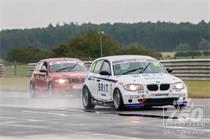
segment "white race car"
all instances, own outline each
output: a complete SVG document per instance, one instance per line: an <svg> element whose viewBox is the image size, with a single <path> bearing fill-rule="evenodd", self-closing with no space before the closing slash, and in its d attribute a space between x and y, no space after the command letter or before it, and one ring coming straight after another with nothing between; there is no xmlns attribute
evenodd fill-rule
<svg viewBox="0 0 210 139"><path fill-rule="evenodd" d="M151 57L146 56L122 55L120 56L114 56L104 57L97 59L91 64L90 69L88 75L85 80L83 88L82 101L85 109L93 109L97 105L101 105L105 106L107 105L114 106L116 110L121 110L127 107L145 107L169 105L180 106L185 106L187 103L187 88L184 82L180 79L168 73L172 70L166 70L159 61Z"/></svg>

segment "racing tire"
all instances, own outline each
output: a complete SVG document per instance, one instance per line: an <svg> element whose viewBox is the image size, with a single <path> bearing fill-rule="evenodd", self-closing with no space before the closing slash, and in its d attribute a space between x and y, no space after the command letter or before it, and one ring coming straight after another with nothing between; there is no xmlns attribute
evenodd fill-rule
<svg viewBox="0 0 210 139"><path fill-rule="evenodd" d="M95 108L95 103L94 105L93 99L89 90L87 87L85 87L83 88L82 99L83 106L86 110L90 110Z"/></svg>
<svg viewBox="0 0 210 139"><path fill-rule="evenodd" d="M113 96L114 109L115 108L117 110L124 110L125 108L121 93L119 89L115 89Z"/></svg>
<svg viewBox="0 0 210 139"><path fill-rule="evenodd" d="M29 94L30 98L34 98L37 97L35 89L35 87L31 82L30 85Z"/></svg>
<svg viewBox="0 0 210 139"><path fill-rule="evenodd" d="M48 96L50 97L54 95L54 89L52 83L49 83L48 86Z"/></svg>

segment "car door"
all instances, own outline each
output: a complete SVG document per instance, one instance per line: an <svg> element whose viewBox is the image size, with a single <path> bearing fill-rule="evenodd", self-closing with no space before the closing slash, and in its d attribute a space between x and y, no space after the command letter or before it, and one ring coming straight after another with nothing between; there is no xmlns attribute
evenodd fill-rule
<svg viewBox="0 0 210 139"><path fill-rule="evenodd" d="M97 82L98 86L98 93L99 99L105 100L107 101L111 100L111 94L112 94L110 89L112 85L111 73L111 69L110 62L106 60L104 60L101 68L99 74L99 79L98 77L99 81Z"/></svg>
<svg viewBox="0 0 210 139"><path fill-rule="evenodd" d="M39 87L43 90L47 90L48 88L48 80L47 82L48 78L47 79L48 71L48 66L47 62L44 61L41 65L39 71ZM42 71L47 71L45 72L40 72Z"/></svg>
<svg viewBox="0 0 210 139"><path fill-rule="evenodd" d="M39 69L40 71L41 66L43 63L43 61L42 61L37 64L33 73L33 77L34 85L36 89L40 89L40 74Z"/></svg>
<svg viewBox="0 0 210 139"><path fill-rule="evenodd" d="M99 98L98 92L99 90L98 86L98 82L100 82L99 75L100 70L103 63L103 60L99 60L95 62L91 65L91 67L90 72L88 76L88 87L93 97L97 99Z"/></svg>

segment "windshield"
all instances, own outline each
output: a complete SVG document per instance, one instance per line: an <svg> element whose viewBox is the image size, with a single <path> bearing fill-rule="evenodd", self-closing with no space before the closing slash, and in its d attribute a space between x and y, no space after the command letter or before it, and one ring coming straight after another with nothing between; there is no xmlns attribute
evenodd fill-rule
<svg viewBox="0 0 210 139"><path fill-rule="evenodd" d="M117 75L136 74L141 73L164 73L166 72L162 65L158 62L157 61L147 62L141 62L135 61L137 62L132 62L124 63L114 64L113 66L114 74Z"/></svg>
<svg viewBox="0 0 210 139"><path fill-rule="evenodd" d="M83 63L81 63L74 61L58 61L60 62L55 62L50 64L50 71L53 72L74 72L85 71L87 70Z"/></svg>

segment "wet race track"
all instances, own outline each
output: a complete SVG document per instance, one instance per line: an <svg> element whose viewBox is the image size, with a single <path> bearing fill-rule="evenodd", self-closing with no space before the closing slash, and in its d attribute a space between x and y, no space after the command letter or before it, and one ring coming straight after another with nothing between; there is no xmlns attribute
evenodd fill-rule
<svg viewBox="0 0 210 139"><path fill-rule="evenodd" d="M87 112L83 110L80 94L67 96L55 96L51 97L43 96L33 99L29 98L28 94L23 92L16 93L14 92L0 92L0 138L11 139L22 138L29 139L41 139L39 138L52 139L57 138L61 139L82 138L90 139L107 138L113 139L118 138L177 138L210 138L210 101L206 99L192 99L192 104L196 106L197 104L205 112L201 120L197 122L188 122L188 125L183 122L188 120L186 115L184 119L180 117L180 111L176 111L173 107L168 107L163 110L162 106L149 109L138 109L122 111L116 111L112 108L97 107L94 111ZM171 121L176 124L168 124Z"/></svg>

